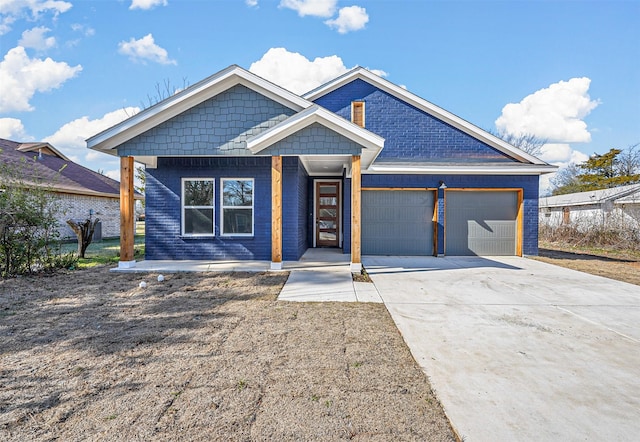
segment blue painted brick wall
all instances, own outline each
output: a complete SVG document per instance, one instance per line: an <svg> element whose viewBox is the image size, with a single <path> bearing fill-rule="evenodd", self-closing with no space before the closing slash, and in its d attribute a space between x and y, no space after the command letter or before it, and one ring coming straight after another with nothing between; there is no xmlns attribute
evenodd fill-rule
<svg viewBox="0 0 640 442"><path fill-rule="evenodd" d="M351 184L351 179L345 177L343 180L343 227L343 254L351 254Z"/></svg>
<svg viewBox="0 0 640 442"><path fill-rule="evenodd" d="M146 191L147 195L146 247L146 259L170 259L177 260L192 259L209 260L242 259L271 260L271 161L269 157L235 158L195 157L193 158L158 158L158 169L147 169ZM181 181L183 177L198 177L215 178L215 238L181 238ZM220 237L220 178L254 178L254 237Z"/></svg>
<svg viewBox="0 0 640 442"><path fill-rule="evenodd" d="M283 157L283 260L298 260L309 246L307 240L308 234L308 176L298 157Z"/></svg>
<svg viewBox="0 0 640 442"><path fill-rule="evenodd" d="M309 196L310 192L309 181L309 176L300 161L298 161L298 177L297 188L298 194L299 228L297 241L298 243L298 259L302 256L307 249L313 243L308 241L309 231L313 232L311 225L313 218L311 207L309 204Z"/></svg>
<svg viewBox="0 0 640 442"><path fill-rule="evenodd" d="M376 162L389 161L410 161L441 162L445 161L469 163L498 162L511 162L515 161L500 152L457 129L382 91L362 80L357 79L316 100L318 104L350 120L351 116L351 102L357 100L365 101L365 125L367 129L385 138L385 146Z"/></svg>

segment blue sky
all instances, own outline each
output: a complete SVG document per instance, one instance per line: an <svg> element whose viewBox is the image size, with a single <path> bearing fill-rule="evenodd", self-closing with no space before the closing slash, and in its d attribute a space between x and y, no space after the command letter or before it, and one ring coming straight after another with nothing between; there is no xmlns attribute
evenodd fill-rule
<svg viewBox="0 0 640 442"><path fill-rule="evenodd" d="M0 0L0 136L18 141L48 141L77 162L117 178L119 165L115 158L86 150L83 140L147 105L147 96L156 97L156 86L169 81L172 88L194 83L234 63L297 92L303 92L357 65L375 70L393 82L484 129L532 133L548 140L541 158L558 165L582 161L590 154L606 152L611 147L624 148L640 140L640 1L541 1L261 0L116 0L112 1Z"/></svg>

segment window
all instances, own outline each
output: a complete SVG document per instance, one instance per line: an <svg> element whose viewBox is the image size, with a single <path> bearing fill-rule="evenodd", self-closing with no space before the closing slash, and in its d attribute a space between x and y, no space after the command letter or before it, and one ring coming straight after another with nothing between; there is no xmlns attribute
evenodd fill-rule
<svg viewBox="0 0 640 442"><path fill-rule="evenodd" d="M205 179L201 178L182 178L182 234L186 236L214 236L214 180L209 178Z"/></svg>
<svg viewBox="0 0 640 442"><path fill-rule="evenodd" d="M355 124L361 127L365 127L365 101L352 101L351 116L351 121Z"/></svg>
<svg viewBox="0 0 640 442"><path fill-rule="evenodd" d="M254 214L253 205L253 197L254 179L221 179L222 195L222 235L240 235L249 236L253 235Z"/></svg>

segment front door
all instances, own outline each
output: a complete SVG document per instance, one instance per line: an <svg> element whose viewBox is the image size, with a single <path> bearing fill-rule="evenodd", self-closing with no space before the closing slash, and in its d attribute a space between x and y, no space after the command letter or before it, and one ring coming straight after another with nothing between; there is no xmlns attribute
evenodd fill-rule
<svg viewBox="0 0 640 442"><path fill-rule="evenodd" d="M340 203L339 198L340 182L330 182L316 181L316 199L315 203L316 225L316 247L339 247L339 218L340 216L339 211Z"/></svg>

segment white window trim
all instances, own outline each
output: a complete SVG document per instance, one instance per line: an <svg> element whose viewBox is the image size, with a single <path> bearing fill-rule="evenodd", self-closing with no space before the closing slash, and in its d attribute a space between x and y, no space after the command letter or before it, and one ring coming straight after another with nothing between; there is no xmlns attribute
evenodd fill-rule
<svg viewBox="0 0 640 442"><path fill-rule="evenodd" d="M207 177L182 177L181 182L181 236L192 238L204 237L208 238L215 237L215 214L216 210L215 205L215 187L216 185L215 178ZM213 184L213 190L214 200L211 206L185 206L185 181L211 181ZM213 210L212 225L212 233L199 233L197 234L185 233L185 209L197 209L200 208L210 208Z"/></svg>
<svg viewBox="0 0 640 442"><path fill-rule="evenodd" d="M220 181L220 236L225 237L253 237L255 234L255 178L229 177L219 179ZM224 206L224 181L252 181L252 206ZM244 209L251 209L252 216L251 223L251 233L224 233L224 209Z"/></svg>

